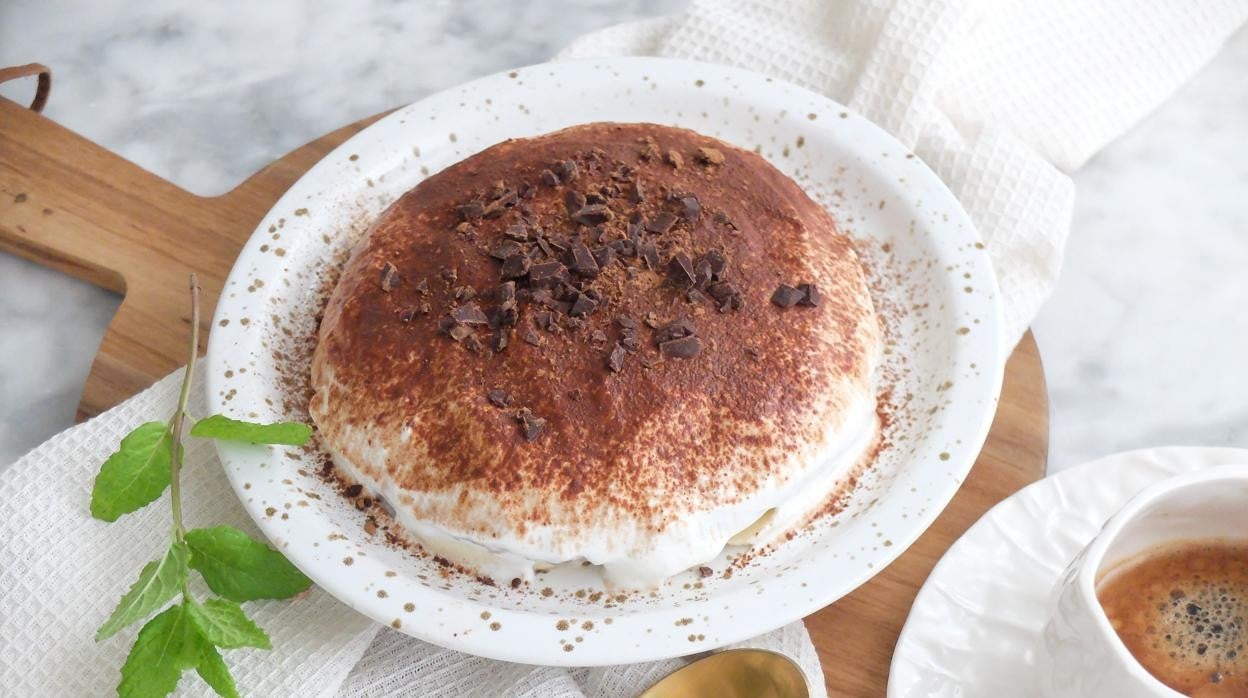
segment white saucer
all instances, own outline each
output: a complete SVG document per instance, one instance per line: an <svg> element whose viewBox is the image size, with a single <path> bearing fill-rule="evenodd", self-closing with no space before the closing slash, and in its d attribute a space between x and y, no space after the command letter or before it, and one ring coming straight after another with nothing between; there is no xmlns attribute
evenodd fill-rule
<svg viewBox="0 0 1248 698"><path fill-rule="evenodd" d="M1248 463L1248 449L1173 447L1126 452L1086 463L1030 485L990 510L947 551L918 593L891 660L888 698L1038 696L1037 659L1051 591L1069 562L1096 535L1106 520L1135 494L1164 478L1218 465Z"/></svg>

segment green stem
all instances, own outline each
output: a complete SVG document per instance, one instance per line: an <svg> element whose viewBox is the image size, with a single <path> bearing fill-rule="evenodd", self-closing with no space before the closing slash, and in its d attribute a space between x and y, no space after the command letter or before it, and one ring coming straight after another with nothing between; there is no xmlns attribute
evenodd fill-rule
<svg viewBox="0 0 1248 698"><path fill-rule="evenodd" d="M182 442L182 433L198 349L199 315L199 287L196 276L193 272L190 277L191 313L191 333L190 350L179 397L178 404L171 423L171 496L174 540L180 543L184 542L185 530L182 517L180 493L180 472L183 461L184 449ZM183 594L187 601L191 601L188 581L183 581Z"/></svg>

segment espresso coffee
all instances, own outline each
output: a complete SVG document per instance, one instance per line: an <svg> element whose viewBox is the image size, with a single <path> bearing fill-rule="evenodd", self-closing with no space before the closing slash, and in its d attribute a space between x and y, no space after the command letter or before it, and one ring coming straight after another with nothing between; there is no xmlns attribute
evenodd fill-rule
<svg viewBox="0 0 1248 698"><path fill-rule="evenodd" d="M1137 662L1163 683L1186 696L1248 698L1248 541L1234 543L1222 541L1195 541L1168 546L1108 572L1098 581L1097 596L1116 632Z"/></svg>

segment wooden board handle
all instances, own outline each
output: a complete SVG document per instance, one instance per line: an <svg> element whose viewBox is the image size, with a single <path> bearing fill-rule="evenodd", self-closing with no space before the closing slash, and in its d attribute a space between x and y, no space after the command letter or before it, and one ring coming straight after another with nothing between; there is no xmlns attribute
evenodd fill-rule
<svg viewBox="0 0 1248 698"><path fill-rule="evenodd" d="M42 112L50 95L52 75L51 69L41 63L32 63L24 65L4 68L0 68L0 83L26 77L37 77L36 90L29 108L36 112Z"/></svg>
<svg viewBox="0 0 1248 698"><path fill-rule="evenodd" d="M187 274L199 271L203 291L201 336L205 345L212 313L234 259L259 220L287 187L328 151L382 115L354 123L295 150L220 197L198 197L16 103L0 97L0 249L125 295L103 339L87 381L78 415L81 420L124 400L180 365L185 356L186 326L189 322L185 293ZM40 66L17 69L12 76L43 74Z"/></svg>
<svg viewBox="0 0 1248 698"><path fill-rule="evenodd" d="M152 337L163 322L160 313L189 323L184 295L187 276L193 270L205 271L205 309L213 308L223 280L239 245L217 233L222 225L236 231L240 222L227 220L212 201L191 194L34 112L0 97L0 249L125 295L102 345L119 351L100 351L97 363L120 353L137 357L156 371L171 371L183 360L185 351ZM150 384L151 376L110 369L115 378L102 390L117 394L114 403Z"/></svg>

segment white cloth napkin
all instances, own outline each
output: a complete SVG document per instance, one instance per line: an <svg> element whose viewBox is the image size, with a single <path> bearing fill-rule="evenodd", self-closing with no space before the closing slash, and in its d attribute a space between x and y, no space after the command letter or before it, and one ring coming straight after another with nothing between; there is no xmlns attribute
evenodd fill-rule
<svg viewBox="0 0 1248 698"><path fill-rule="evenodd" d="M1152 110L1216 53L1227 37L1248 18L1248 3L1241 0L694 0L682 15L618 25L580 38L560 54L559 58L586 58L626 54L666 56L734 65L795 83L834 98L889 131L933 168L959 199L987 244L1005 300L1005 330L1010 347L1021 337L1056 281L1072 215L1074 188L1067 175Z"/></svg>
<svg viewBox="0 0 1248 698"><path fill-rule="evenodd" d="M733 64L789 80L830 95L889 130L933 167L958 195L987 242L1003 287L1010 340L1018 339L1054 283L1069 225L1074 188L1066 174L1154 107L1215 53L1222 42L1248 15L1246 2L1064 0L1023 3L940 0L695 1L682 15L617 26L577 40L561 58L645 53ZM133 630L96 645L91 636L143 563L158 555L168 521L167 499L109 525L88 518L88 500L94 473L125 432L143 421L166 418L175 403L177 374L96 419L58 435L0 474L0 694L19 696L111 695ZM438 648L376 626L319 590L302 600L248 604L249 610L274 638L274 651L235 650L224 653L244 693L261 696L382 696L401 695L618 696L634 694L677 665L679 660L615 668L567 670L493 662ZM187 451L185 514L189 524L228 522L256 533L231 491L210 444L194 442ZM811 678L816 696L824 695L818 659L803 626L799 622L746 644L777 649L795 658ZM187 676L180 693L205 696L207 687ZM194 411L206 413L202 389L191 398Z"/></svg>

